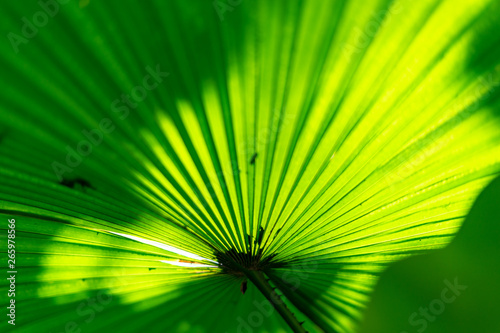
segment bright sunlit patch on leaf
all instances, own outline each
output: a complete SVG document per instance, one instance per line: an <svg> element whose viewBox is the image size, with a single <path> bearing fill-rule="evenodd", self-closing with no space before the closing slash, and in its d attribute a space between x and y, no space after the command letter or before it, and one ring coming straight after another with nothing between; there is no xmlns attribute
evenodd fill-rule
<svg viewBox="0 0 500 333"><path fill-rule="evenodd" d="M19 290L15 299L24 324L20 331L64 331L64 323L74 321L82 331L175 331L226 332L233 331L290 332L290 316L305 322L303 328L309 332L354 333L380 273L397 260L447 246L454 237L476 196L500 170L500 25L500 1L488 0L216 1L226 9L222 15L214 10L213 1L150 0L119 7L119 1L92 1L82 10L89 0L57 6L57 1L24 2L2 1L0 24L9 37L0 47L1 86L0 97L0 206L4 219L16 217L19 242ZM264 281L281 293L292 314L264 316L257 328L249 324L255 317L255 299L261 304L268 289ZM114 302L91 305L99 309L89 326L77 310L87 311L86 300L106 299L108 293ZM169 70L169 78L151 72L145 77L145 67ZM52 12L48 25L39 21Z"/></svg>
<svg viewBox="0 0 500 333"><path fill-rule="evenodd" d="M214 263L218 263L216 261L198 256L198 255L183 250L155 241L149 240L135 236L109 231L108 232L110 233L131 239L142 243L154 246L161 249L187 257L198 261L201 260L209 261Z"/></svg>
<svg viewBox="0 0 500 333"><path fill-rule="evenodd" d="M204 267L208 267L215 268L219 267L219 266L203 264L191 262L175 261L166 261L162 260L161 262L176 266L185 267L199 268Z"/></svg>

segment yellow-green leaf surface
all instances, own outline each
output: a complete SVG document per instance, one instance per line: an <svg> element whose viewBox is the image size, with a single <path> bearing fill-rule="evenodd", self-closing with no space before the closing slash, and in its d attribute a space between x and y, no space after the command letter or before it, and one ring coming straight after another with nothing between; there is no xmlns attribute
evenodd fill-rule
<svg viewBox="0 0 500 333"><path fill-rule="evenodd" d="M16 326L9 325L3 312L0 331L33 332L291 332L291 328L249 280L247 293L242 294L244 277L220 260L224 257L246 269L263 271L291 314L308 332L356 332L378 276L392 261L446 246L454 236L477 195L500 170L500 2L493 0L351 0L269 1L261 0L42 1L38 2L4 1L0 5L2 41L0 45L0 244L7 273L8 219L16 219ZM1 307L8 305L8 280L2 279Z"/></svg>

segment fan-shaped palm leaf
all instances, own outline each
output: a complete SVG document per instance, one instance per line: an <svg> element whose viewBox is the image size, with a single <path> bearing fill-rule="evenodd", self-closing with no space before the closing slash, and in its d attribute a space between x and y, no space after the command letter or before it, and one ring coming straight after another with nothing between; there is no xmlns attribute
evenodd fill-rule
<svg viewBox="0 0 500 333"><path fill-rule="evenodd" d="M493 0L427 1L224 1L62 2L43 0L39 3L3 2L1 27L6 38L1 45L2 90L0 94L0 192L1 228L8 229L7 219L16 219L16 328L20 332L100 332L113 331L190 332L267 331L354 332L379 273L390 263L413 254L445 246L455 234L476 195L500 171L499 74L498 2ZM268 302L274 287L281 297L275 311ZM7 238L2 236L2 250L7 248ZM2 330L13 327L2 320Z"/></svg>

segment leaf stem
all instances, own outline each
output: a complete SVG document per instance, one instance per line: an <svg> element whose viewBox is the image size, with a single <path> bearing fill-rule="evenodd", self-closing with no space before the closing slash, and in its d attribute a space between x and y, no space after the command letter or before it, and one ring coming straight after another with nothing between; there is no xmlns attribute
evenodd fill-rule
<svg viewBox="0 0 500 333"><path fill-rule="evenodd" d="M271 286L266 279L262 271L254 270L245 270L245 274L267 299L280 314L290 327L295 333L306 333L306 330L302 326L297 319L284 302Z"/></svg>

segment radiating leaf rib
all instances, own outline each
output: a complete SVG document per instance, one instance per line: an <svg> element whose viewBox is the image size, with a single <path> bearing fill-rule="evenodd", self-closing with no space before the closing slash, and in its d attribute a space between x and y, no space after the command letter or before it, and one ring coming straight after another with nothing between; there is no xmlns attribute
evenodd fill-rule
<svg viewBox="0 0 500 333"><path fill-rule="evenodd" d="M123 5L117 1L60 4L59 12L15 53L8 41L0 45L4 88L0 93L0 217L17 219L19 250L19 316L26 331L61 329L61 323L75 321L86 331L139 331L220 332L237 328L265 298L252 284L243 296L239 287L244 277L231 263L266 274L308 332L354 332L379 274L393 261L446 246L455 235L477 194L500 172L499 81L498 2L493 0L395 1L243 1L221 16L212 2L156 1ZM75 149L86 138L82 131L96 129L104 117L111 121L115 128L61 179L54 173L53 162L65 164L68 147ZM32 17L41 7L5 2L0 26L6 33L19 31L19 17ZM135 106L123 102L156 66L169 74ZM101 291L112 294L114 302L103 308L90 325L74 310ZM202 263L227 259L217 267L177 267L161 261L191 260L163 249L172 247L208 259ZM289 331L285 322L275 311L256 330L272 332ZM128 107L126 115L116 111L115 105Z"/></svg>

